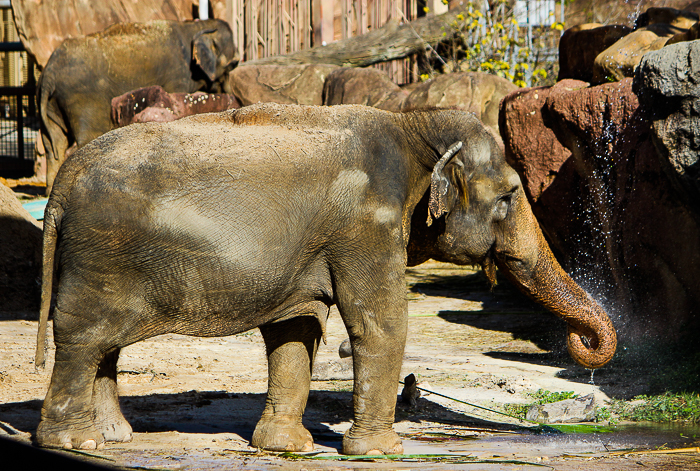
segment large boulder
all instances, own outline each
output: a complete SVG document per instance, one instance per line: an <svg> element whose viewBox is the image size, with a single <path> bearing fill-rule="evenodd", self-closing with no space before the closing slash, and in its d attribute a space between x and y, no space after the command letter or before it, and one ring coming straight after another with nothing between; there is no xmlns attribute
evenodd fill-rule
<svg viewBox="0 0 700 471"><path fill-rule="evenodd" d="M483 123L498 132L498 120L499 106L501 99L519 88L506 79L490 74L478 72L462 72L440 75L433 79L422 83L414 87L404 103L403 110L435 107L457 109L474 113Z"/></svg>
<svg viewBox="0 0 700 471"><path fill-rule="evenodd" d="M580 284L601 301L611 314L622 339L647 340L655 337L673 338L698 325L696 306L700 306L700 219L667 176L665 158L656 149L651 123L632 90L632 79L588 88L559 84L548 91L533 89L510 95L503 100L501 122L509 123L503 136L507 157L521 173L535 214L561 262ZM555 153L563 157L561 146L571 154L562 163L559 158L549 162L540 155L546 150L534 139L527 141L519 137L534 132L541 136L546 136ZM537 168L539 179L523 174L523 169ZM549 175L546 185L530 183ZM522 120L529 112L538 118L531 121Z"/></svg>
<svg viewBox="0 0 700 471"><path fill-rule="evenodd" d="M687 201L698 209L700 215L700 41L678 43L645 55L637 71L634 83L634 90L653 124L653 141L661 156L669 175L685 196Z"/></svg>
<svg viewBox="0 0 700 471"><path fill-rule="evenodd" d="M691 11L677 9L669 7L650 7L643 13L638 16L635 22L635 29L654 24L665 24L682 29L688 29L700 19L698 13Z"/></svg>
<svg viewBox="0 0 700 471"><path fill-rule="evenodd" d="M222 111L234 108L239 108L240 104L235 96L226 94L210 94L202 92L189 93L167 93L161 86L152 86L138 89L113 98L111 102L111 114L112 122L118 127L140 122L168 122L187 116L195 114Z"/></svg>
<svg viewBox="0 0 700 471"><path fill-rule="evenodd" d="M22 206L12 190L0 182L0 313L36 313L39 309L42 232L41 226Z"/></svg>
<svg viewBox="0 0 700 471"><path fill-rule="evenodd" d="M607 82L620 80L626 77L632 77L636 68L644 54L650 51L661 49L671 37L684 31L678 28L664 24L652 24L636 30L622 38L598 55L594 61L591 81L598 84Z"/></svg>
<svg viewBox="0 0 700 471"><path fill-rule="evenodd" d="M409 92L401 88L393 82L385 72L375 68L339 68L329 74L324 84L323 105L358 104L370 106L394 112L401 111L408 96Z"/></svg>
<svg viewBox="0 0 700 471"><path fill-rule="evenodd" d="M591 82L598 84L620 80L625 77L632 77L644 54L663 48L667 43L671 43L694 39L696 32L690 30L698 21L698 14L692 11L681 10L667 7L662 8L652 7L637 17L635 22L634 31L624 36L600 53L594 60L592 71Z"/></svg>
<svg viewBox="0 0 700 471"><path fill-rule="evenodd" d="M536 202L556 177L561 167L571 156L571 152L559 142L553 131L547 126L543 114L543 107L548 97L587 87L587 83L574 80L564 80L551 87L541 87L519 90L507 96L502 102L499 125L500 133L506 145L506 157L509 163L519 174L531 202Z"/></svg>
<svg viewBox="0 0 700 471"><path fill-rule="evenodd" d="M691 26L688 30L677 34L672 37L666 42L666 46L681 42L694 41L700 38L700 22L696 22L695 24Z"/></svg>
<svg viewBox="0 0 700 471"><path fill-rule="evenodd" d="M596 57L632 31L630 27L623 25L602 25L598 23L576 25L566 30L560 39L559 46L559 71L558 80L563 80L568 78L589 82L593 81L593 68Z"/></svg>
<svg viewBox="0 0 700 471"><path fill-rule="evenodd" d="M325 105L342 104L364 104L396 112L415 109L434 108L444 108L464 110L473 113L498 135L498 109L501 98L519 88L511 82L491 74L476 72L465 72L439 75L433 79L401 88L391 82L386 74L376 69L339 69L330 74L325 84L324 101Z"/></svg>
<svg viewBox="0 0 700 471"><path fill-rule="evenodd" d="M322 105L324 83L328 75L339 66L332 65L316 64L292 65L255 65L247 66L243 63L229 73L229 85L232 92L244 106L260 102L269 102L289 104Z"/></svg>

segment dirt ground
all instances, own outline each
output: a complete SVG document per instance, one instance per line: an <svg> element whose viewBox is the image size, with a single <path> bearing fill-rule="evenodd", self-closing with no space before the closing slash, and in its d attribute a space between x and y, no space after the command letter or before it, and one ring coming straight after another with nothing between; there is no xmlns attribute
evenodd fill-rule
<svg viewBox="0 0 700 471"><path fill-rule="evenodd" d="M107 445L103 450L83 454L64 451L55 453L106 466L146 469L291 469L535 469L541 467L560 470L595 469L605 470L700 469L700 453L629 453L699 446L692 429L668 427L621 427L611 434L536 434L523 423L432 394L424 394L414 407L399 402L395 427L404 439L406 457L394 461L385 459L344 461L336 460L344 431L351 426L352 361L338 357L338 347L347 334L334 308L329 319L327 344L320 347L304 422L316 440L316 453L303 457L261 452L247 445L263 407L266 389L266 360L262 338L257 330L225 338L197 338L174 335L161 336L125 348L120 358L118 379L123 411L135 431L132 443ZM491 408L508 403L533 402L528 393L539 389L594 394L600 406L610 397L629 398L644 387L645 377L625 375L625 370L612 364L596 372L592 385L590 372L572 363L564 348L565 324L521 296L504 281L491 290L480 271L431 262L408 271L409 333L401 377L414 373L422 387L459 400ZM37 426L52 367L53 347L46 371L36 372L33 363L37 325L35 313L6 313L0 316L0 437L29 443Z"/></svg>

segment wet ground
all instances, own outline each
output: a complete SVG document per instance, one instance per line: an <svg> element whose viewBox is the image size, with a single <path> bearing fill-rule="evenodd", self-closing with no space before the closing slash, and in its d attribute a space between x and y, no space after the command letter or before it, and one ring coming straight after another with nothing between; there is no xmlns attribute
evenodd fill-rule
<svg viewBox="0 0 700 471"><path fill-rule="evenodd" d="M307 456L263 453L247 446L265 402L266 368L263 342L257 330L225 338L195 338L176 335L160 336L123 349L118 378L124 413L135 431L132 443L107 445L105 449L85 455L68 452L59 453L108 466L160 469L535 469L542 467L565 470L584 469L700 469L700 453L678 450L699 446L700 430L689 427L649 425L617 426L612 433L578 434L538 434L527 424L430 393L419 398L414 408L399 402L395 427L404 439L405 456L392 459L338 458L342 434L350 426L352 375L351 361L340 359L336 350L346 335L338 313L333 309L328 325L328 343L320 347L304 423L316 439L316 452ZM643 391L648 378L614 362L595 373L595 384L590 384L590 372L572 363L563 346L565 324L519 295L504 281L491 290L480 271L432 262L408 271L409 335L401 377L414 373L423 388L463 401L493 409L508 403L532 403L529 393L539 389L594 394L600 406L611 397L628 398ZM33 362L37 324L35 313L4 313L0 319L0 434L28 443L35 432L52 365L43 372L35 372Z"/></svg>

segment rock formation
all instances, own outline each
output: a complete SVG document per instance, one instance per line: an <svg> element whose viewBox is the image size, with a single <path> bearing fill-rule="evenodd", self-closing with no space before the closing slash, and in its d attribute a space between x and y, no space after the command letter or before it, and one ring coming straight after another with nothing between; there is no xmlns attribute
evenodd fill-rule
<svg viewBox="0 0 700 471"><path fill-rule="evenodd" d="M535 214L562 263L584 287L608 308L622 339L676 338L688 328L698 326L697 314L700 298L700 215L689 203L688 195L677 190L681 185L666 177L676 156L693 147L691 139L679 139L685 146L669 141L669 136L692 132L693 126L682 113L693 107L675 98L684 86L668 87L665 102L657 96L660 85L670 74L668 68L658 72L656 82L640 72L635 80L635 88L645 100L642 108L632 89L632 79L589 88L584 82L564 81L548 89L528 89L511 94L502 101L500 121L507 158L521 175ZM665 63L677 65L692 54L682 52L674 59L667 59ZM656 117L653 127L649 118L650 109ZM670 48L657 53L667 55ZM690 172L678 172L688 178Z"/></svg>
<svg viewBox="0 0 700 471"><path fill-rule="evenodd" d="M637 71L634 84L634 89L653 124L653 141L661 157L669 176L685 197L688 203L695 206L700 213L700 117L700 44L694 41L678 43L645 55Z"/></svg>
<svg viewBox="0 0 700 471"><path fill-rule="evenodd" d="M364 104L395 112L425 108L443 108L458 109L474 113L486 125L490 127L498 134L498 112L500 100L518 87L511 82L495 75L477 72L466 72L440 75L433 79L402 88L392 83L384 73L374 69L339 69L332 72L326 81L324 92L324 105L343 104Z"/></svg>
<svg viewBox="0 0 700 471"><path fill-rule="evenodd" d="M574 26L566 31L562 37L559 45L560 67L559 80L570 78L598 84L620 80L626 77L632 77L644 54L674 43L697 39L700 34L699 16L697 12L665 7L661 8L652 7L637 17L633 28L623 25L610 25L586 24Z"/></svg>
<svg viewBox="0 0 700 471"><path fill-rule="evenodd" d="M320 105L324 103L322 97L324 83L327 76L338 66L332 65L315 64L297 65L247 65L243 64L232 71L229 76L229 85L232 92L240 101L243 106L260 102L272 102L286 104Z"/></svg>
<svg viewBox="0 0 700 471"><path fill-rule="evenodd" d="M226 94L209 94L202 92L198 92L190 94L184 93L168 93L159 86L151 86L138 89L113 98L111 102L112 109L111 114L112 122L118 127L140 122L169 122L190 115L202 113L221 111L233 108L239 108L240 104L235 96Z"/></svg>

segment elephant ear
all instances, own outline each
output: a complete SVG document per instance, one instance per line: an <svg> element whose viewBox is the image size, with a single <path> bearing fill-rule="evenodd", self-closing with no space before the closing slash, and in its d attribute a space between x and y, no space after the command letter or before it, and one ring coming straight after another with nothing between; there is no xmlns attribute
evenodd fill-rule
<svg viewBox="0 0 700 471"><path fill-rule="evenodd" d="M217 58L213 50L214 44L211 33L213 33L217 30L206 30L198 33L193 40L193 49L192 53L194 61L213 83L216 79L216 68Z"/></svg>
<svg viewBox="0 0 700 471"><path fill-rule="evenodd" d="M450 183L444 171L445 167L456 153L462 148L463 144L460 140L450 147L447 151L435 165L431 177L429 208L427 222L428 227L432 224L433 219L439 219L444 213L448 211L447 204L447 196Z"/></svg>

